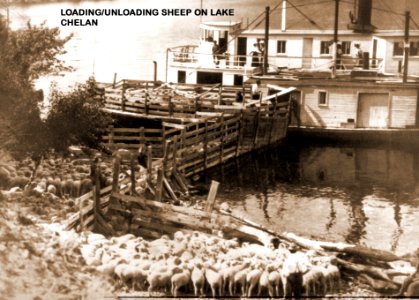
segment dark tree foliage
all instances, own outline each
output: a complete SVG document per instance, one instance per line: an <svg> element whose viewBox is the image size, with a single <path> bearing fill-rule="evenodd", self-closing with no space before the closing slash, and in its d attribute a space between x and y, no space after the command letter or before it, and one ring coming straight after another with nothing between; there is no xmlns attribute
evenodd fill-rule
<svg viewBox="0 0 419 300"><path fill-rule="evenodd" d="M0 14L0 147L6 148L15 158L19 159L29 156L38 162L49 150L66 151L69 145L75 144L98 148L100 139L106 125L110 122L110 118L101 111L102 102L94 97L94 81L90 81L86 84L78 86L68 94L54 91L51 100L52 108L46 120L41 119L39 104L39 96L34 88L34 80L42 76L72 70L62 62L58 56L65 53L64 46L71 36L61 38L59 28L48 28L43 25L35 26L28 23L26 27L15 31L9 29Z"/></svg>
<svg viewBox="0 0 419 300"><path fill-rule="evenodd" d="M103 102L96 95L95 81L92 77L86 84L76 86L70 93L63 93L54 89L51 98L51 107L46 122L47 130L50 135L50 144L55 150L63 152L71 145L83 145L92 148L100 148L100 144L102 137L107 127L112 121L111 117L102 110Z"/></svg>

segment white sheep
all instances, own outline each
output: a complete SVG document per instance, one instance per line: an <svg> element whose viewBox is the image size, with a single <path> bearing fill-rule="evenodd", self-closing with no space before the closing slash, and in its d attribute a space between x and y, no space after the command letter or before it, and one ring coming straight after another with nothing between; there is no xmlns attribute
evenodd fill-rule
<svg viewBox="0 0 419 300"><path fill-rule="evenodd" d="M268 278L268 288L269 296L273 298L274 297L279 297L281 296L280 289L282 290L282 286L281 275L279 271L275 270L274 270L270 272Z"/></svg>
<svg viewBox="0 0 419 300"><path fill-rule="evenodd" d="M324 273L325 268L324 267L315 265L306 273L303 276L303 286L305 290L307 296L324 296L326 293L326 283Z"/></svg>
<svg viewBox="0 0 419 300"><path fill-rule="evenodd" d="M211 289L213 298L214 297L216 297L217 293L217 288L219 292L219 296L222 296L223 280L222 274L217 270L213 267L211 265L207 264L205 267L205 277Z"/></svg>
<svg viewBox="0 0 419 300"><path fill-rule="evenodd" d="M191 278L193 285L194 289L194 293L196 297L204 295L205 276L203 271L202 270L202 266L200 263L196 263L192 271Z"/></svg>
<svg viewBox="0 0 419 300"><path fill-rule="evenodd" d="M158 287L162 287L166 289L168 288L171 282L171 279L174 274L179 273L183 271L181 268L177 267L172 267L164 272L160 272L159 270L150 271L147 277L147 281L149 285L148 292L150 297L151 296L154 289Z"/></svg>
<svg viewBox="0 0 419 300"><path fill-rule="evenodd" d="M258 296L261 296L263 290L267 291L268 289L269 291L269 277L270 271L269 273L268 269L265 269L262 273L259 279Z"/></svg>
<svg viewBox="0 0 419 300"><path fill-rule="evenodd" d="M336 265L329 263L331 264L326 264L325 268L324 269L324 275L326 283L327 291L327 292L338 293L340 290L340 273L339 269Z"/></svg>
<svg viewBox="0 0 419 300"><path fill-rule="evenodd" d="M247 273L246 278L247 293L247 297L251 297L252 295L253 289L258 285L262 272L259 268L259 266L255 266L257 267L251 270L251 271Z"/></svg>
<svg viewBox="0 0 419 300"><path fill-rule="evenodd" d="M181 273L177 273L172 276L171 281L171 291L173 296L176 297L178 296L178 292L179 288L180 288L188 284L190 284L189 283L191 279L191 273L188 269L184 269Z"/></svg>
<svg viewBox="0 0 419 300"><path fill-rule="evenodd" d="M237 292L237 287L240 286L241 288L241 295L244 297L246 297L247 292L246 287L246 277L249 270L250 269L246 268L234 274L234 288L233 286L234 294L238 293Z"/></svg>

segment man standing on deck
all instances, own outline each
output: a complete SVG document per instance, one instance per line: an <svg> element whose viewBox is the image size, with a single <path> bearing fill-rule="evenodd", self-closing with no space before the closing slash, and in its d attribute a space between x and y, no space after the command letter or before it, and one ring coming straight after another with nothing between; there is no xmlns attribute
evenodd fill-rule
<svg viewBox="0 0 419 300"><path fill-rule="evenodd" d="M214 64L215 64L217 68L219 64L219 57L218 57L220 50L220 48L216 41L212 42L214 43L212 49L213 54L213 58Z"/></svg>
<svg viewBox="0 0 419 300"><path fill-rule="evenodd" d="M355 52L356 58L356 66L358 67L362 67L363 57L363 52L361 48L360 49L360 44L358 43L356 43L354 44L356 53Z"/></svg>

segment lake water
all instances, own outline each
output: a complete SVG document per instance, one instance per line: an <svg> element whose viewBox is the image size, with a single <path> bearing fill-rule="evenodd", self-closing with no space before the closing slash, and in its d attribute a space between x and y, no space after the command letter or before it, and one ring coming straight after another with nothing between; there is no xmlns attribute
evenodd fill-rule
<svg viewBox="0 0 419 300"><path fill-rule="evenodd" d="M207 176L222 182L218 198L229 202L235 211L280 232L287 231L309 237L326 240L351 242L393 251L399 254L415 250L419 245L419 155L414 149L379 147L331 146L303 144L299 145L286 143L273 151L256 155L250 155L210 172ZM200 17L100 17L98 27L60 27L60 9L73 8L200 8L200 0L190 0L172 1L168 0L150 1L114 0L116 1L67 2L11 7L11 24L14 29L23 26L29 18L35 25L45 20L48 26L59 26L63 35L75 34L67 46L68 53L62 58L77 69L74 73L40 81L39 86L45 88L53 78L62 87L85 81L93 73L99 81L112 82L115 71L120 79L153 79L153 60L158 61L158 78L164 81L166 49L175 45L198 43ZM229 18L234 21L242 19L244 23L262 13L266 5L275 6L277 1L234 0L230 1L215 0L210 2L205 0L203 8L234 8L236 16ZM228 18L206 17L202 20L228 20Z"/></svg>
<svg viewBox="0 0 419 300"><path fill-rule="evenodd" d="M401 146L397 147L363 147L351 145L331 145L297 144L293 142L287 142L267 152L246 156L221 168L216 168L207 174L207 184L212 179L220 181L219 201L228 201L234 212L255 221L279 232L292 232L299 235L322 240L346 242L392 251L400 255L415 250L419 245L418 237L419 233L419 153L414 149L405 149Z"/></svg>

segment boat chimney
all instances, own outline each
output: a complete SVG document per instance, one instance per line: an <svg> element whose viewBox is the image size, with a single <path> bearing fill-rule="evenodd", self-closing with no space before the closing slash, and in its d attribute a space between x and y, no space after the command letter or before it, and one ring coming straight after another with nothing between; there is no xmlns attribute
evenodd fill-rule
<svg viewBox="0 0 419 300"><path fill-rule="evenodd" d="M281 31L284 32L286 31L286 3L287 5L286 0L282 0L282 10L281 27Z"/></svg>
<svg viewBox="0 0 419 300"><path fill-rule="evenodd" d="M372 0L358 0L357 3L356 11L356 15L354 16L350 11L351 24L348 25L348 28L353 30L354 32L363 33L370 33L374 31L376 27L371 24L372 4Z"/></svg>

